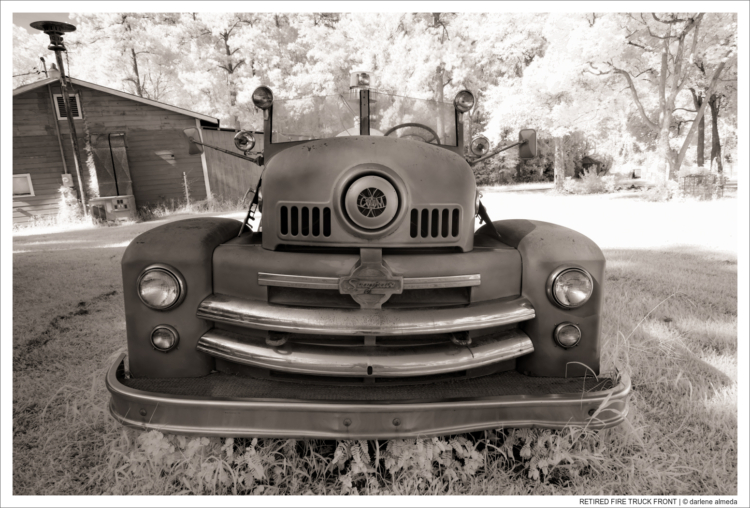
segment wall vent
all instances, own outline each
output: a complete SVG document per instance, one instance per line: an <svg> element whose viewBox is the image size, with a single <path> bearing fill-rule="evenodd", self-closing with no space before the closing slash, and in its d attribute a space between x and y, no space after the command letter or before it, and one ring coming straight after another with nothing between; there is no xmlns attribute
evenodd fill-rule
<svg viewBox="0 0 750 508"><path fill-rule="evenodd" d="M56 109L58 121L67 118L66 113L63 97L61 94L55 94L54 96L56 104ZM72 118L77 119L82 119L80 112L78 97L80 96L76 95L69 95L70 104L71 108Z"/></svg>

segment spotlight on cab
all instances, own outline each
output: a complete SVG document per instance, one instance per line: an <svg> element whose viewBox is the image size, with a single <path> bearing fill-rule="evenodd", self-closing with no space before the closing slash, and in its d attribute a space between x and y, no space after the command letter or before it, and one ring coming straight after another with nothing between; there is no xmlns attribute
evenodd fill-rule
<svg viewBox="0 0 750 508"><path fill-rule="evenodd" d="M471 152L476 156L482 156L488 153L490 145L489 140L484 136L477 136L471 141L470 148Z"/></svg>
<svg viewBox="0 0 750 508"><path fill-rule="evenodd" d="M244 130L240 130L234 137L234 143L237 148L242 151L245 152L252 150L254 147L256 142L253 133L250 131Z"/></svg>
<svg viewBox="0 0 750 508"><path fill-rule="evenodd" d="M473 94L467 90L461 90L456 96L454 100L454 105L457 110L462 113L467 112L473 108L475 101Z"/></svg>

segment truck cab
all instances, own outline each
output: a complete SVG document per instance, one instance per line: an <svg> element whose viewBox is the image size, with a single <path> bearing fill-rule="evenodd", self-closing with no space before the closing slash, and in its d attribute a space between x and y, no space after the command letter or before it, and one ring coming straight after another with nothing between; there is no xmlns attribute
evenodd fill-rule
<svg viewBox="0 0 750 508"><path fill-rule="evenodd" d="M255 90L252 101L264 112L263 152L253 152L254 135L240 131L235 140L247 160L264 168L246 219L194 218L162 225L143 233L131 243L122 259L128 350L107 373L113 417L126 425L194 435L369 439L439 435L507 426L561 428L571 424L604 429L625 419L630 383L626 375L600 372L600 322L605 260L599 247L580 233L553 224L522 219L491 222L482 204L464 148L463 114L473 107L473 94L462 90L451 104L417 99L370 90L368 73L354 73L349 91L323 97L277 100L266 86ZM533 131L521 131L517 144L522 157L535 155ZM203 144L197 132L185 132L190 153L216 148ZM487 140L473 144L473 158L487 153ZM261 212L259 231L251 231L249 218ZM485 224L475 229L477 215Z"/></svg>

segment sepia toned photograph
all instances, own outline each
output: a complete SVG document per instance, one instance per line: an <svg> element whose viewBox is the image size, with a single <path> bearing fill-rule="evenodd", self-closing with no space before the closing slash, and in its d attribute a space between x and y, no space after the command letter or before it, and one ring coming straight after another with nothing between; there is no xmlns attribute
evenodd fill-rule
<svg viewBox="0 0 750 508"><path fill-rule="evenodd" d="M747 337L747 284L737 272L747 274L747 3L725 2L709 13L697 3L541 4L472 3L467 6L389 3L43 4L48 13L17 2L3 7L3 66L3 406L5 506L53 502L32 496L303 496L511 496L503 504L574 506L590 504L742 505L746 500L746 430Z"/></svg>

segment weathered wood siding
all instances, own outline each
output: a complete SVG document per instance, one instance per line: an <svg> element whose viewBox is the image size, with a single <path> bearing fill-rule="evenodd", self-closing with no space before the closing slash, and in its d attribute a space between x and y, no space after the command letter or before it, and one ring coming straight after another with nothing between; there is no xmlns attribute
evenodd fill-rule
<svg viewBox="0 0 750 508"><path fill-rule="evenodd" d="M182 134L183 129L197 126L194 118L79 85L73 85L68 92L78 93L83 119L74 120L82 158L81 165L86 195L90 198L89 185L91 173L86 149L87 137L119 132L126 132L127 153L136 205L141 206L184 199L183 172L186 172L192 201L206 199L206 193L201 158L188 155L187 143ZM63 167L53 122L57 121L61 132L64 156L69 172L74 175L75 187L78 187L67 119L57 120L46 85L14 97L13 131L14 135L14 174L31 173L36 197L14 199L14 222L29 220L32 215L48 215L57 213L57 201ZM169 162L158 155L156 151L171 151L175 158ZM52 94L60 93L59 86L52 85Z"/></svg>
<svg viewBox="0 0 750 508"><path fill-rule="evenodd" d="M184 199L184 191L182 173L186 171L192 199L199 200L206 197L201 158L188 155L187 143L182 133L183 129L195 127L195 118L77 85L73 87L80 97L83 120L75 120L76 132L81 142L80 147L84 151L86 131L92 136L120 132L126 132L127 151L136 205L141 206L165 201ZM72 148L69 139L67 120L59 120L62 137L68 140L63 146L68 167L73 168ZM156 155L156 151L172 151L174 155L173 165ZM53 93L60 93L58 88L53 87Z"/></svg>
<svg viewBox="0 0 750 508"><path fill-rule="evenodd" d="M35 216L43 217L57 214L59 196L58 191L62 182L63 167L54 126L56 119L49 96L46 85L13 98L13 174L30 174L35 196L13 198L13 220L20 223L27 222Z"/></svg>
<svg viewBox="0 0 750 508"><path fill-rule="evenodd" d="M255 188L261 173L262 168L253 163L218 151L207 147L205 152L208 171L210 188L214 199L236 201L241 200L250 187ZM234 146L234 131L223 131L208 129L202 129L203 139L205 143L232 151L239 154L243 153ZM263 139L262 134L256 134L256 144L253 151L263 151Z"/></svg>

